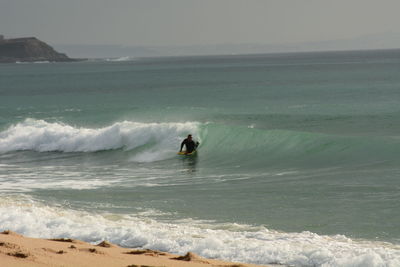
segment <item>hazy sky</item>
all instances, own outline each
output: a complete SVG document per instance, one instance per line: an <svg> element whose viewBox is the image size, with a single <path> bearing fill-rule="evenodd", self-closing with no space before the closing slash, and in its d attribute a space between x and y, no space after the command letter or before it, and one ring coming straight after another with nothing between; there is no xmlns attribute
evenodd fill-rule
<svg viewBox="0 0 400 267"><path fill-rule="evenodd" d="M0 0L0 33L8 37L35 36L47 42L55 44L111 44L134 45L182 45L205 44L237 44L241 43L264 44L293 43L355 38L366 35L393 33L400 34L400 0L232 0L67 0Z"/></svg>

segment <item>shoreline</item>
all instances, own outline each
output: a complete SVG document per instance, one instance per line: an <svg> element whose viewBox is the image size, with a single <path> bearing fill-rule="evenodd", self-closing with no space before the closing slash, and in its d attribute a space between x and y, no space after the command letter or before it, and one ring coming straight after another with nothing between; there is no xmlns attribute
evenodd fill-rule
<svg viewBox="0 0 400 267"><path fill-rule="evenodd" d="M0 262L8 267L41 267L50 266L54 267L59 266L70 267L96 266L101 267L134 267L138 266L157 267L163 266L166 267L205 267L209 266L228 267L259 267L268 265L259 265L243 263L236 263L220 260L203 258L193 253L189 252L185 255L178 255L147 249L141 249L123 248L105 241L95 245L78 240L66 238L45 239L26 237L17 233L8 230L0 233Z"/></svg>

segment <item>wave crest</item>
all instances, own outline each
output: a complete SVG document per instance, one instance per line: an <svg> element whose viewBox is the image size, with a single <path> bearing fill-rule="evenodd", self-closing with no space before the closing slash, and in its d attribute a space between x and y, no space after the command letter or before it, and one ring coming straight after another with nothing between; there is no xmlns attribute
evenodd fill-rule
<svg viewBox="0 0 400 267"><path fill-rule="evenodd" d="M80 128L61 123L50 123L43 120L27 119L26 120L10 127L6 130L0 133L0 152L6 152L24 150L31 150L41 152L57 151L64 152L93 152L97 151L119 149L132 150L143 146L152 147L157 146L157 151L171 149L175 150L182 137L189 133L193 133L197 132L198 123L193 122L177 123L143 123L127 121L118 122L106 127L94 129L86 128Z"/></svg>

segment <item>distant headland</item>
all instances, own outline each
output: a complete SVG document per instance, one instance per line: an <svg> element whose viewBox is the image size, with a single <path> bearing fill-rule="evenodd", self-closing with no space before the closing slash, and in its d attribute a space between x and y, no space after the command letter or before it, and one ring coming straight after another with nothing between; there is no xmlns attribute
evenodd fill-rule
<svg viewBox="0 0 400 267"><path fill-rule="evenodd" d="M69 58L66 54L60 53L54 50L51 46L40 40L34 37L28 37L11 39L7 39L2 35L0 35L0 63L30 62L46 61L53 62L64 62L79 61L83 59L77 59Z"/></svg>

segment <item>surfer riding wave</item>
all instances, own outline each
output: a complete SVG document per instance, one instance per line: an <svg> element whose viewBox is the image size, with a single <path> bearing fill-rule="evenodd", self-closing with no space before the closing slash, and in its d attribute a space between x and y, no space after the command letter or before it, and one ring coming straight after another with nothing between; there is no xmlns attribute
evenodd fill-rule
<svg viewBox="0 0 400 267"><path fill-rule="evenodd" d="M183 146L187 147L185 153L188 154L193 152L198 147L199 143L200 142L197 142L193 141L192 136L193 135L189 134L186 139L183 140L180 147L180 151L178 152L182 152Z"/></svg>

